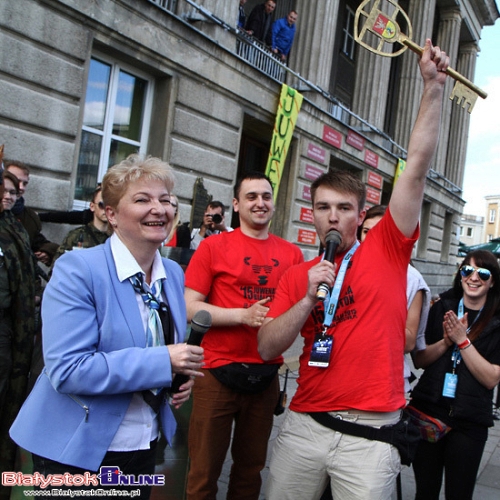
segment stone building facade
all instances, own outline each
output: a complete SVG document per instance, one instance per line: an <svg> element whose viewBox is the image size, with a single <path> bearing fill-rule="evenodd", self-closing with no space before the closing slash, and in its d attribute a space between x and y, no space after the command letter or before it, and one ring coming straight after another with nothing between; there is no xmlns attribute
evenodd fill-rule
<svg viewBox="0 0 500 500"><path fill-rule="evenodd" d="M162 157L175 168L177 180L175 190L181 202L181 220L191 220L194 184L200 177L207 192L230 207L235 179L243 170L265 168L282 82L298 90L305 96L288 153L272 231L300 245L308 259L317 254L319 242L311 222L309 185L316 176L330 168L344 168L356 173L369 187L369 204L388 202L398 159L404 158L422 87L415 54L408 51L397 57L380 57L353 42L355 15L359 0L278 0L276 16L284 16L291 7L298 11L297 33L286 68L236 29L238 0L18 0L0 2L0 96L0 143L5 143L6 158L15 158L29 165L33 174L26 202L40 211L81 209L107 168L133 151ZM445 103L440 145L427 185L421 220L421 237L415 250L415 263L435 293L448 287L454 268L463 202L461 193L470 115L450 100ZM411 20L414 41L422 46L427 36L451 54L452 66L472 81L483 26L493 24L499 15L495 0L401 0L399 4ZM67 228L45 223L44 234L59 242ZM247 12L262 0L248 0ZM450 78L449 94L454 83Z"/></svg>

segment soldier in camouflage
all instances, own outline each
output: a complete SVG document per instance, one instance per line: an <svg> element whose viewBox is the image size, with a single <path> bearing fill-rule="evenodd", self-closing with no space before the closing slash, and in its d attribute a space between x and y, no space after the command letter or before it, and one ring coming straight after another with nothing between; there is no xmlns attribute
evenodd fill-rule
<svg viewBox="0 0 500 500"><path fill-rule="evenodd" d="M93 214L93 220L87 224L70 231L66 236L62 243L59 247L54 257L54 263L63 254L68 251L86 248L90 248L98 245L104 243L109 236L109 227L105 212L105 207L102 198L101 187L99 186L94 192L92 200L90 204L90 209Z"/></svg>
<svg viewBox="0 0 500 500"><path fill-rule="evenodd" d="M16 450L17 446L9 437L8 431L26 397L35 332L35 285L36 281L35 268L36 259L31 249L28 234L20 223L10 211L3 212L3 208L0 204L0 471L14 471ZM0 499L8 499L10 495L10 487L0 486ZM3 182L1 182L0 191L3 197ZM0 171L0 182L4 175Z"/></svg>

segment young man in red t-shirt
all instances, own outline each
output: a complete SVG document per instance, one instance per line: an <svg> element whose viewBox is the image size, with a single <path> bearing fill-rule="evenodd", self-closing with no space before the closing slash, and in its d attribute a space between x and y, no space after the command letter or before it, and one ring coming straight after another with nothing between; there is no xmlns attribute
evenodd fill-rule
<svg viewBox="0 0 500 500"><path fill-rule="evenodd" d="M269 225L274 212L273 194L270 182L263 174L255 173L246 176L236 184L232 207L240 216L240 227L232 232L225 232L203 240L193 256L187 269L185 298L189 320L201 308L212 314L212 326L203 339L205 366L204 377L198 380L193 391L193 404L189 432L190 471L188 477L187 500L215 499L217 491L217 484L230 442L233 423L234 427L233 440L231 448L233 461L228 489L228 498L247 499L258 499L261 486L261 471L265 465L267 446L279 393L277 370L283 360L280 353L265 363L259 355L257 347L257 333L272 303L279 279L288 268L304 261L299 247L269 233ZM268 387L259 387L256 393L241 392L252 389L243 383L242 387L229 386L213 375L243 366L259 370L270 370ZM258 373L251 376L248 385L253 386ZM230 372L229 377L234 379L238 376Z"/></svg>
<svg viewBox="0 0 500 500"><path fill-rule="evenodd" d="M390 498L400 466L398 450L391 444L334 431L313 419L311 413L330 413L343 420L374 427L397 424L404 404L403 361L406 309L406 273L413 246L418 236L418 222L426 178L437 144L448 57L428 40L420 61L424 90L419 113L410 139L406 168L395 185L386 215L370 233L370 237L356 250L356 233L365 216L365 188L361 181L344 171L332 171L315 180L311 188L314 222L321 243L325 246L327 233L335 229L342 237L333 264L320 257L289 270L282 278L274 301L259 334L259 352L265 360L275 358L292 344L300 331L305 343L300 362L298 388L274 446L266 492L268 500L318 499L329 481L334 499ZM315 296L321 282L333 288L331 295L334 299L324 306ZM325 362L326 345L332 345L329 360Z"/></svg>

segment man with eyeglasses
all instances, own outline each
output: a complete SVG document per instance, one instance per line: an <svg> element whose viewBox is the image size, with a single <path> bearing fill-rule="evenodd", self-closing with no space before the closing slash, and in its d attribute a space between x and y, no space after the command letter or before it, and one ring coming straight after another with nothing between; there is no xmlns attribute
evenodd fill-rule
<svg viewBox="0 0 500 500"><path fill-rule="evenodd" d="M93 215L93 220L87 224L72 230L68 233L62 243L59 247L54 257L54 265L57 259L63 254L68 251L94 247L105 242L109 235L109 229L108 222L105 211L105 206L102 200L101 186L98 186L94 192L92 200L89 208Z"/></svg>

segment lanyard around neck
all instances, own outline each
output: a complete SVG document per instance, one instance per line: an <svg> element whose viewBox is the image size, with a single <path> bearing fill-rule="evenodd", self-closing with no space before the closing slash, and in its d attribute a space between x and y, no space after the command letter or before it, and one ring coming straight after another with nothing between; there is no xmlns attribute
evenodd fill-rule
<svg viewBox="0 0 500 500"><path fill-rule="evenodd" d="M456 345L452 353L453 369L453 373L455 372L456 366L460 363L461 359L461 355L460 350ZM465 307L464 305L463 296L458 305L457 317L460 319L464 316ZM467 327L466 333L468 335L472 327L479 317L481 313L483 308L481 308L475 318L471 325Z"/></svg>
<svg viewBox="0 0 500 500"><path fill-rule="evenodd" d="M360 243L357 240L345 255L343 259L332 290L324 303L325 305L325 312L323 325L324 327L324 333L329 328L333 320L336 310L340 293L350 260L358 247Z"/></svg>
<svg viewBox="0 0 500 500"><path fill-rule="evenodd" d="M460 320L464 315L465 306L464 305L463 297L462 296L458 305L458 310L457 315ZM467 327L467 333L468 335L472 327L479 317L482 311L483 307L482 306L471 325Z"/></svg>

